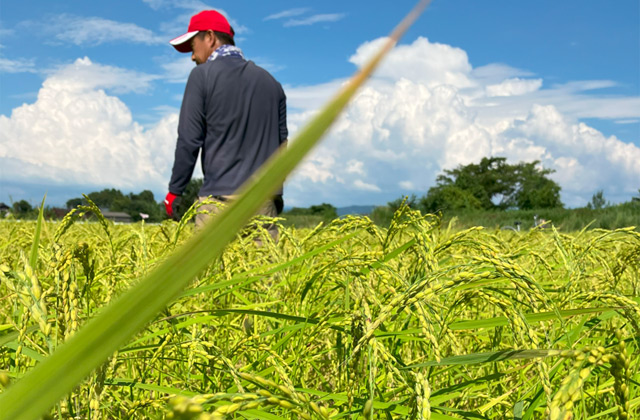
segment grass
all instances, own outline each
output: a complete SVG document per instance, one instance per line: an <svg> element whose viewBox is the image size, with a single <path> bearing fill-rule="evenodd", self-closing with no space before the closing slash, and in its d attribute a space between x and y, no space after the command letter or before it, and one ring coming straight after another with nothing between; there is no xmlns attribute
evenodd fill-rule
<svg viewBox="0 0 640 420"><path fill-rule="evenodd" d="M263 418L272 419L327 418L366 418L497 419L512 418L517 411L523 419L562 418L570 412L576 418L631 418L638 412L638 339L640 272L640 234L631 230L596 230L566 234L551 230L516 233L479 229L445 229L435 218L404 208L397 213L389 228L376 227L367 217L348 217L314 229L281 228L281 241L257 247L252 239L259 231L236 237L177 298L62 399L49 413L56 418ZM61 235L59 224L42 223L37 266L31 268L28 256L38 227L33 223L0 223L1 238L25 238L22 247L0 241L0 315L0 377L13 384L94 318L104 307L130 290L146 272L163 265L174 249L193 238L193 226L167 222L159 226L88 223L69 225Z"/></svg>
<svg viewBox="0 0 640 420"><path fill-rule="evenodd" d="M640 228L640 204L632 202L596 209L581 208L575 209L556 209L493 211L465 211L445 212L442 216L443 224L448 225L453 219L459 228L467 228L475 226L482 226L489 229L500 229L508 226L515 227L516 222L520 222L522 230L528 230L534 227L535 218L547 220L559 230L565 232L573 232L585 229L615 229L633 226ZM388 208L380 207L374 210L370 216L379 226L388 226L393 214Z"/></svg>
<svg viewBox="0 0 640 420"><path fill-rule="evenodd" d="M640 313L638 301L640 234L631 229L581 231L573 235L535 230L520 234L444 228L435 218L401 207L386 229L377 227L370 219L349 217L312 229L282 228L280 243L274 244L257 223L237 234L274 188L282 182L331 125L350 98L428 2L423 0L392 34L385 45L291 143L290 147L270 160L253 181L242 188L241 198L197 234L187 222L199 210L193 207L181 223L167 222L159 226L113 226L90 201L55 226L43 222L42 213L36 223L0 223L0 317L0 385L0 419L67 418L293 419L388 418L447 419L464 418L597 418L611 415L631 419L638 409L638 344ZM95 213L99 222L77 225L76 219L85 212Z"/></svg>

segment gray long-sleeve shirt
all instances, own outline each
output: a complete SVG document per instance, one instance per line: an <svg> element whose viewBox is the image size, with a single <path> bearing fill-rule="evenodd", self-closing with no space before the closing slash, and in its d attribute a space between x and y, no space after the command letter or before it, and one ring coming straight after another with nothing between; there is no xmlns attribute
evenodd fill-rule
<svg viewBox="0 0 640 420"><path fill-rule="evenodd" d="M231 195L248 179L287 138L288 134L286 122L286 98L282 87L267 71L240 57L224 56L197 66L192 70L187 83L179 118L178 137L169 191L177 195L182 194L191 178L198 154L202 150L201 160L204 180L199 196ZM275 193L282 194L282 187Z"/></svg>

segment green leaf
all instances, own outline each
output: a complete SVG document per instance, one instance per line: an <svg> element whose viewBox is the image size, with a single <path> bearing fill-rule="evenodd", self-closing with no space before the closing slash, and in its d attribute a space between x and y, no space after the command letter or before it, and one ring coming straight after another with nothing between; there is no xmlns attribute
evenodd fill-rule
<svg viewBox="0 0 640 420"><path fill-rule="evenodd" d="M508 325L508 320L503 316L486 319L453 322L449 327L452 330L467 330L485 328L495 328L493 327ZM616 308L608 307L599 307L597 308L586 308L566 310L559 311L560 316L564 318L587 314L592 314L604 312ZM559 318L554 310L553 312L530 313L524 314L524 316L528 322L532 323L546 321Z"/></svg>
<svg viewBox="0 0 640 420"><path fill-rule="evenodd" d="M14 329L13 325L6 324L8 325L3 325L0 331L3 331L7 329L13 329L14 331L1 335L0 336L0 347L4 346L11 342L16 341L20 335L20 332ZM28 334L40 328L36 325L30 325L24 334Z"/></svg>
<svg viewBox="0 0 640 420"><path fill-rule="evenodd" d="M518 401L514 406L514 420L522 420L523 409L524 403L523 401Z"/></svg>
<svg viewBox="0 0 640 420"><path fill-rule="evenodd" d="M0 395L0 419L33 419L44 413L152 319L222 252L227 244L235 238L236 234L317 143L346 106L348 102L402 35L431 1L421 0L397 27L375 55L301 131L286 149L274 154L248 183L239 190L239 199L219 215L199 233L195 235L169 257L129 290L106 307L49 357Z"/></svg>
<svg viewBox="0 0 640 420"><path fill-rule="evenodd" d="M23 345L21 353L22 354L34 360L39 361L44 360L45 356L32 349L28 347ZM13 341L5 344L3 346L11 349L16 351L20 344L16 341Z"/></svg>
<svg viewBox="0 0 640 420"><path fill-rule="evenodd" d="M593 420L607 416L617 413L618 409L616 406L612 408L608 409L597 414L589 417L584 420ZM634 411L640 404L640 397L636 397L638 398L631 399L629 402L630 414L634 413ZM612 417L607 417L610 418Z"/></svg>
<svg viewBox="0 0 640 420"><path fill-rule="evenodd" d="M125 378L109 378L105 380L105 385L114 386L128 387L157 392L168 395L174 395L194 396L198 393L191 391L181 390L181 389L158 385L139 382L137 380Z"/></svg>
<svg viewBox="0 0 640 420"><path fill-rule="evenodd" d="M268 412L261 410L255 409L251 409L253 410L248 410L240 411L237 413L249 419L282 420L286 420L282 417L280 417Z"/></svg>
<svg viewBox="0 0 640 420"><path fill-rule="evenodd" d="M408 370L423 367L439 366L458 365L469 365L520 359L531 359L548 357L552 352L557 354L557 350L533 349L531 350L504 350L493 352L471 353L472 354L454 356L445 358L442 358L440 362L434 360L402 367L401 370Z"/></svg>

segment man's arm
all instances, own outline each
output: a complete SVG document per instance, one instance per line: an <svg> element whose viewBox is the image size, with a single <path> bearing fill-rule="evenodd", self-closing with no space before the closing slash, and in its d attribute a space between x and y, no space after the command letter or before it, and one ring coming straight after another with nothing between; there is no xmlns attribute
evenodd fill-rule
<svg viewBox="0 0 640 420"><path fill-rule="evenodd" d="M186 86L180 113L178 128L178 137L175 152L175 156L169 188L170 193L181 195L190 181L199 152L204 142L206 131L205 111L204 107L205 101L205 94L203 72L196 67L192 70Z"/></svg>

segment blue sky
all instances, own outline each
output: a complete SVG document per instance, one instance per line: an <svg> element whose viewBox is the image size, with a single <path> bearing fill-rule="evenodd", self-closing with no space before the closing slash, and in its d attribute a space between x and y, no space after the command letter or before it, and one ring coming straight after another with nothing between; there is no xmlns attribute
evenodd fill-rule
<svg viewBox="0 0 640 420"><path fill-rule="evenodd" d="M404 194L424 194L442 170L477 161L484 156L506 156L511 162L540 160L562 187L562 200L571 207L584 205L598 189L612 202L628 201L640 188L640 9L638 0L596 1L506 1L434 0L323 142L285 184L286 205L306 206L326 201L340 207L355 204L383 204ZM119 188L126 192L151 189L159 201L165 194L172 163L178 112L186 79L192 66L188 56L174 51L167 41L185 32L190 16L203 9L218 9L230 19L246 57L266 68L282 83L288 98L289 126L293 140L298 129L361 64L375 46L414 4L410 2L334 1L238 1L223 6L214 2L161 0L92 2L74 0L61 2L43 1L3 2L0 6L0 202L26 199L36 205L47 191L49 204L62 204L69 198L104 188Z"/></svg>

